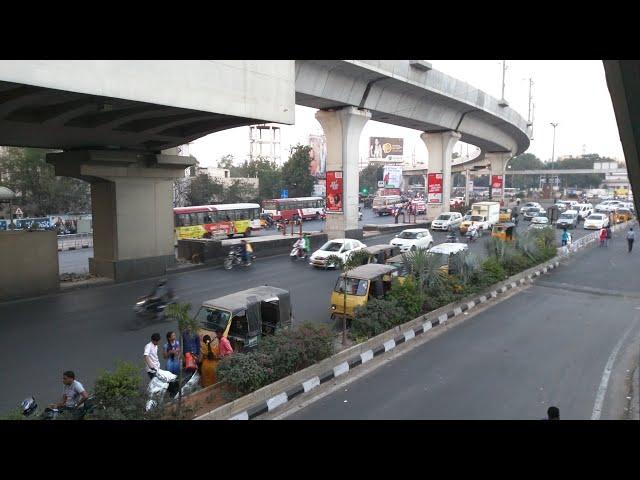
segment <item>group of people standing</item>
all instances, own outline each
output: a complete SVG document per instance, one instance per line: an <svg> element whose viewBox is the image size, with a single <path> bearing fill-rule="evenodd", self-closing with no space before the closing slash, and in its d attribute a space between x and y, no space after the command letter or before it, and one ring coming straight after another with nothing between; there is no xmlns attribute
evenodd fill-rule
<svg viewBox="0 0 640 480"><path fill-rule="evenodd" d="M599 231L599 235L600 247L607 247L609 241L612 237L611 227L608 225ZM626 235L627 242L628 246L628 252L631 253L633 245L635 238L635 233L632 226L630 227Z"/></svg>
<svg viewBox="0 0 640 480"><path fill-rule="evenodd" d="M175 332L171 331L166 334L166 342L162 348L162 356L166 360L165 369L176 375L180 373L180 365L182 360L185 372L192 373L199 369L202 387L206 387L216 383L216 372L218 360L233 353L232 347L228 339L224 336L223 328L217 328L213 340L210 335L204 335L201 339L198 334L187 330L183 334L181 343L178 339ZM147 374L151 380L161 367L158 352L158 347L161 337L158 332L151 335L151 341L144 347L144 359Z"/></svg>

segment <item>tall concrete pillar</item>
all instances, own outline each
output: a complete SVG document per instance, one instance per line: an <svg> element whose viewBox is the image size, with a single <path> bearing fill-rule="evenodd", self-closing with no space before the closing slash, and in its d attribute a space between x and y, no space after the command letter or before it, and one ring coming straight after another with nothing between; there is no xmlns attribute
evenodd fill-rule
<svg viewBox="0 0 640 480"><path fill-rule="evenodd" d="M484 157L489 161L490 169L490 176L489 180L490 184L490 194L492 200L499 201L504 199L505 177L505 169L508 162L513 156L511 152L487 152ZM491 182L492 182L493 176L502 176L502 191L494 193Z"/></svg>
<svg viewBox="0 0 640 480"><path fill-rule="evenodd" d="M420 135L427 148L428 152L428 173L442 173L443 177L443 193L442 204L431 204L427 203L427 219L435 219L440 213L449 211L450 207L451 175L452 152L456 143L461 136L459 132L447 131L446 132L430 133L424 133Z"/></svg>
<svg viewBox="0 0 640 480"><path fill-rule="evenodd" d="M186 168L194 163L194 158L138 152L88 150L47 154L47 161L55 166L56 175L70 176L82 179L91 183L94 247L94 257L89 259L89 269L92 274L113 279L117 282L164 274L167 268L175 263L174 247L173 192L173 179L183 176Z"/></svg>
<svg viewBox="0 0 640 480"><path fill-rule="evenodd" d="M327 158L326 171L341 171L343 180L343 213L332 213L327 211L325 230L329 239L336 238L362 238L362 231L358 228L359 158L359 149L360 137L365 124L371 117L371 113L366 110L360 110L354 107L348 107L338 110L319 110L316 114L316 118L322 126L327 141Z"/></svg>

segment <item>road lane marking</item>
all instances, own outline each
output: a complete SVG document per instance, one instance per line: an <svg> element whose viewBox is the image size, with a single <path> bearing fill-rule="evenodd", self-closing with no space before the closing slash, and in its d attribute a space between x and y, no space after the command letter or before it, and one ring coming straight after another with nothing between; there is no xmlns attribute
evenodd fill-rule
<svg viewBox="0 0 640 480"><path fill-rule="evenodd" d="M601 415L604 401L611 373L616 357L624 341L635 325L635 321L634 321L619 340L611 353L605 367L597 393L593 411L591 416L591 420L599 420Z"/></svg>

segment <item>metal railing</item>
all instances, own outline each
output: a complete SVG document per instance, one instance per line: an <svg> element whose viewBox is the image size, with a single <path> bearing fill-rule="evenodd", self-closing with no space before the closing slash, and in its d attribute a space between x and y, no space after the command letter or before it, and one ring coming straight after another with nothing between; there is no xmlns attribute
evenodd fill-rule
<svg viewBox="0 0 640 480"><path fill-rule="evenodd" d="M85 248L93 248L93 234L89 233L83 233L77 234L61 235L57 236L58 251L69 250L73 250Z"/></svg>

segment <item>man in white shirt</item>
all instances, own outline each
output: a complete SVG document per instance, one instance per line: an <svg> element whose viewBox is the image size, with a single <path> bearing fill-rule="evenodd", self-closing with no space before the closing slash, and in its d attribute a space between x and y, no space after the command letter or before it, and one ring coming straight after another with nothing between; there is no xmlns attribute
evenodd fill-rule
<svg viewBox="0 0 640 480"><path fill-rule="evenodd" d="M150 379L154 377L157 371L160 367L160 364L158 354L158 344L161 337L159 333L154 333L151 337L151 342L145 345L144 354L144 358L146 369Z"/></svg>
<svg viewBox="0 0 640 480"><path fill-rule="evenodd" d="M63 374L63 395L60 403L48 405L52 408L57 408L65 410L74 411L80 408L88 398L88 394L81 383L75 379L75 373L72 371L65 371Z"/></svg>

